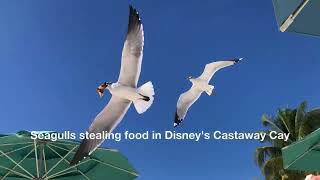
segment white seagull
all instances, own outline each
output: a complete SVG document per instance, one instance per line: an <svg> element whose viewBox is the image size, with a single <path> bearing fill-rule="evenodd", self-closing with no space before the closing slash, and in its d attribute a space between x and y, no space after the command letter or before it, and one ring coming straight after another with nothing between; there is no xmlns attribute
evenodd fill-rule
<svg viewBox="0 0 320 180"><path fill-rule="evenodd" d="M197 78L191 76L187 78L192 82L192 87L186 92L180 95L179 99L178 99L174 122L174 127L176 127L182 122L186 115L188 110L195 101L199 98L202 93L202 92L206 92L209 96L211 95L214 88L214 86L208 84L211 79L216 72L221 69L225 67L233 65L239 62L243 58L238 58L240 59L236 59L225 61L221 61L213 62L209 64L206 65L204 70L202 74Z"/></svg>
<svg viewBox="0 0 320 180"><path fill-rule="evenodd" d="M131 6L129 8L129 19L128 30L122 53L121 68L118 82L114 83L105 82L98 87L97 90L101 98L104 94L104 90L107 89L112 95L111 99L104 109L98 114L89 128L88 132L99 134L106 132L111 133L114 128L119 124L129 108L132 102L139 114L143 113L150 107L154 100L153 95L155 94L152 83L148 82L138 88L137 87L138 80L140 75L142 58L143 57L144 35L143 26L139 17L138 11ZM104 139L84 139L77 151L70 165L74 165L89 155L103 143Z"/></svg>

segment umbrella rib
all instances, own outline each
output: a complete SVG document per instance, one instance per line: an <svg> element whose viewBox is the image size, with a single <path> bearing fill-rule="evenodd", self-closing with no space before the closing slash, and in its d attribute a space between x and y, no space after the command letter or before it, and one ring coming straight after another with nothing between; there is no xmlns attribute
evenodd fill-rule
<svg viewBox="0 0 320 180"><path fill-rule="evenodd" d="M61 175L67 174L74 171L73 169L72 171L65 173L65 171L67 171L71 169L81 165L82 164L89 162L90 161L84 161L82 162L81 162L68 168L53 174L47 178L50 179L48 178L53 178L59 176L63 176Z"/></svg>
<svg viewBox="0 0 320 180"><path fill-rule="evenodd" d="M280 31L282 32L286 31L293 22L298 15L299 15L302 10L310 0L303 0L305 1L301 3L295 11L291 14L289 16L283 23L280 27Z"/></svg>
<svg viewBox="0 0 320 180"><path fill-rule="evenodd" d="M293 164L304 156L311 151L312 151L315 146L312 147L301 155L291 163L288 165L286 169L288 168Z"/></svg>
<svg viewBox="0 0 320 180"><path fill-rule="evenodd" d="M74 168L83 164L89 162L89 160L85 161L83 161L77 164L63 170L54 174L50 175L48 178L56 177L57 175L62 176L60 175L68 174L66 173L62 173L70 169ZM69 173L71 172L67 172Z"/></svg>
<svg viewBox="0 0 320 180"><path fill-rule="evenodd" d="M78 170L77 170L80 174L86 178L86 179L91 180L88 176L85 175L82 171Z"/></svg>
<svg viewBox="0 0 320 180"><path fill-rule="evenodd" d="M7 157L7 158L20 168L28 174L33 178L34 178L34 176L24 168L18 164L18 163L5 153L1 150L0 149L0 153Z"/></svg>
<svg viewBox="0 0 320 180"><path fill-rule="evenodd" d="M38 179L40 175L39 168L39 163L37 162L39 162L38 158L37 147L36 141L34 138L34 146L35 152L34 150L35 154L35 159L36 167L37 177Z"/></svg>
<svg viewBox="0 0 320 180"><path fill-rule="evenodd" d="M18 162L18 164L22 164L20 163L25 160L33 151L33 148L27 155L23 157L23 159ZM1 180L2 180L10 174L10 171L8 171L2 178ZM10 169L13 170L18 166L16 165L12 168ZM32 179L31 176L30 178Z"/></svg>
<svg viewBox="0 0 320 180"><path fill-rule="evenodd" d="M53 144L51 144L49 145L57 148L58 148L62 150L69 151L69 149L67 149L57 146ZM74 153L76 152L72 152L70 153Z"/></svg>
<svg viewBox="0 0 320 180"><path fill-rule="evenodd" d="M82 171L76 168L75 168L80 174L86 178L86 179L91 180L90 178L85 175ZM62 158L63 158L62 155L61 155L52 148L49 146L53 145L53 144L47 146L49 147L49 148L59 156ZM63 160L65 161L69 164L71 162L66 159ZM54 145L56 148L61 148L59 147ZM63 147L62 149L64 149Z"/></svg>
<svg viewBox="0 0 320 180"><path fill-rule="evenodd" d="M34 178L21 173L8 168L1 165L0 164L0 168L2 168L6 170L10 171L20 176L25 178L33 180L32 179Z"/></svg>
<svg viewBox="0 0 320 180"><path fill-rule="evenodd" d="M90 159L87 161L81 162L78 164L63 170L52 175L47 178L50 178L60 176L66 174L70 172L64 173L62 173L70 169L75 168L75 167L85 163L91 160L92 160L105 165L121 171L123 171L127 173L131 174L135 176L138 176L138 174L134 172L121 168L117 166L113 165L112 164L103 162L96 159ZM75 153L73 152L72 152L75 148L68 150L64 148L57 146L52 143L50 143L49 145L48 143L48 148L49 148L54 151L54 152L60 156L62 156L61 155L53 150L50 146L51 146L64 150L69 151L68 154L71 153ZM67 145L71 145L73 144L57 143L60 144ZM66 155L62 160L65 160L66 162L70 162L69 161L65 159ZM79 169L78 172L79 170L82 175L82 173ZM112 150L107 150L110 151ZM60 163L59 161L58 163Z"/></svg>
<svg viewBox="0 0 320 180"><path fill-rule="evenodd" d="M1 144L0 147L5 146L18 145L31 144L33 144L33 142L25 142L23 143L13 143Z"/></svg>
<svg viewBox="0 0 320 180"><path fill-rule="evenodd" d="M65 172L59 174L55 174L48 177L46 178L49 179L53 179L59 176L62 176L70 173L75 172L78 170L74 169L73 170Z"/></svg>
<svg viewBox="0 0 320 180"><path fill-rule="evenodd" d="M89 159L92 160L96 161L105 165L119 170L124 171L130 174L132 174L136 176L138 176L138 174L134 172L129 171L125 169L119 167L111 164L109 163L105 163L96 159ZM60 149L67 150L67 149L60 147L57 146L53 144L50 144L50 146L53 146Z"/></svg>
<svg viewBox="0 0 320 180"><path fill-rule="evenodd" d="M55 144L59 144L63 145L74 146L78 144L71 144L60 142L54 142Z"/></svg>
<svg viewBox="0 0 320 180"><path fill-rule="evenodd" d="M67 157L70 153L70 152L74 150L77 146L74 147L74 148L69 151L66 155L53 166L49 169L49 171L44 175L47 175L58 165L63 161L63 159ZM49 148L49 145L48 146Z"/></svg>
<svg viewBox="0 0 320 180"><path fill-rule="evenodd" d="M120 170L133 175L135 176L139 176L137 173L133 172L130 171L117 166L113 165L109 163L103 162L97 159L89 159L95 161L102 164L113 168L116 169Z"/></svg>
<svg viewBox="0 0 320 180"><path fill-rule="evenodd" d="M115 149L105 148L98 148L96 149L102 150L114 152L119 152ZM75 146L77 144L70 144L59 142L54 142L54 144L58 144L71 146ZM53 144L52 142L51 145Z"/></svg>
<svg viewBox="0 0 320 180"><path fill-rule="evenodd" d="M25 146L11 151L5 153L7 154L7 155L20 150L27 148L32 146L32 144ZM0 157L4 155L2 154L1 154Z"/></svg>
<svg viewBox="0 0 320 180"><path fill-rule="evenodd" d="M46 162L47 164L45 154L45 149L46 145L44 145L42 151L43 151L43 155L44 167L44 172L46 176L47 170ZM44 175L43 177L45 177Z"/></svg>
<svg viewBox="0 0 320 180"><path fill-rule="evenodd" d="M57 172L49 177L49 178L58 177L56 176L61 176L61 174L67 174L74 171L74 170L71 171L67 173L62 173L67 170L63 170L58 172ZM49 147L53 144L49 145L48 144L48 148L49 148L61 158L69 164L70 162L67 160L51 147ZM82 171L81 171L74 166L75 167L67 168L70 169L75 168L75 170L81 172L79 173L83 174Z"/></svg>

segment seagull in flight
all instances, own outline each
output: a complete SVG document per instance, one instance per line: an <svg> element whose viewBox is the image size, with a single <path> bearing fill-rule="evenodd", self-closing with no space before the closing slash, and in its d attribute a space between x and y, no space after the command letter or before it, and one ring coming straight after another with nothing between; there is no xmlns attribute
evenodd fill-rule
<svg viewBox="0 0 320 180"><path fill-rule="evenodd" d="M111 133L116 126L120 123L130 106L132 102L136 110L139 114L143 113L152 105L154 98L154 91L152 82L148 82L138 88L137 85L141 70L141 66L143 54L144 36L143 26L137 10L130 6L129 9L129 18L128 29L122 52L121 66L120 73L117 83L103 82L96 90L100 97L103 96L106 89L112 94L112 96L109 102L102 111L98 114L89 128L88 132L97 134L105 132ZM104 139L84 139L80 145L70 164L71 166L77 164L86 157L90 155L97 148L103 143Z"/></svg>
<svg viewBox="0 0 320 180"><path fill-rule="evenodd" d="M219 61L210 63L206 65L204 70L202 74L197 78L196 78L192 76L188 77L189 81L191 81L192 85L192 87L186 92L180 95L177 104L174 122L174 127L177 127L183 120L186 116L188 110L194 102L198 100L198 99L202 93L202 92L206 92L209 96L211 96L214 88L214 86L208 84L213 76L217 71L221 69L235 64L241 61L243 59L241 58L237 58L239 59L235 59L224 61Z"/></svg>

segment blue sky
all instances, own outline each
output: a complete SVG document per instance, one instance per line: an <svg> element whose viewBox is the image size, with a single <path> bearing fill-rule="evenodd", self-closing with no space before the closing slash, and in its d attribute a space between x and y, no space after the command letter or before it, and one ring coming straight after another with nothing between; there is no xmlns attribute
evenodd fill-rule
<svg viewBox="0 0 320 180"><path fill-rule="evenodd" d="M85 131L95 116L106 104L110 95L100 100L94 89L103 81L117 81L120 64L120 58L128 20L128 6L131 2L140 12L145 30L145 47L142 72L139 85L151 79L155 86L156 98L152 108L142 115L138 115L132 106L115 132L122 132L128 130L134 132L175 130L181 132L213 131L218 130L229 132L237 131L254 132L262 128L260 118L263 113L272 114L280 107L296 107L302 100L308 100L310 109L319 106L320 93L319 80L320 74L319 47L320 43L318 38L278 32L271 1L232 0L226 1L195 0L185 1L172 1L168 0L156 1L104 1L72 0L68 1L40 0L28 1L6 0L0 2L0 107L1 133L9 133L21 130L51 130L58 131L71 130L77 132ZM232 179L252 179L261 175L253 160L254 149L261 144L255 141L170 141L166 140L150 141L136 141L106 142L104 146L120 149L140 173L139 180L176 179L194 180L199 179L221 179L227 175ZM179 95L190 87L190 83L185 79L190 75L198 76L205 64L215 60L223 59L243 56L246 60L238 65L219 71L210 83L215 85L216 95L211 97L204 94L192 108L186 119L178 129L172 127L176 102Z"/></svg>

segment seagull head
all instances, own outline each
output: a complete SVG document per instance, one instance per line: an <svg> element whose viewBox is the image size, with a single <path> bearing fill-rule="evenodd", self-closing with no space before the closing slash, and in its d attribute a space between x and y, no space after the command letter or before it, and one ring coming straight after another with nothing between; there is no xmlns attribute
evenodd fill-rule
<svg viewBox="0 0 320 180"><path fill-rule="evenodd" d="M104 92L107 87L108 89L108 85L109 86L113 83L109 82L106 82L102 83L102 84L98 86L96 90L100 97L101 99L104 95Z"/></svg>

